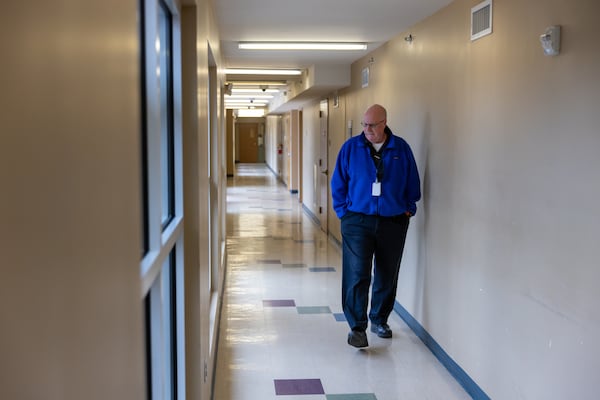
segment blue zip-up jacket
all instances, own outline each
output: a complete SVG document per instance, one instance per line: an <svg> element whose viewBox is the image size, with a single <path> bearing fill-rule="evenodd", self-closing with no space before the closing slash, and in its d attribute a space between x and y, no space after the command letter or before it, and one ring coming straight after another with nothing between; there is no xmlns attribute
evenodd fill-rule
<svg viewBox="0 0 600 400"><path fill-rule="evenodd" d="M405 140L392 134L391 130L386 126L386 132L390 136L389 141L382 151L383 169L383 176L381 182L381 196L372 196L372 186L377 176L377 169L370 153L370 147L364 134L350 138L344 143L339 151L334 172L331 181L333 208L340 219L349 211L371 215L376 215L389 217L403 214L407 211L414 215L417 209L416 202L421 198L420 181L416 163L411 148Z"/></svg>

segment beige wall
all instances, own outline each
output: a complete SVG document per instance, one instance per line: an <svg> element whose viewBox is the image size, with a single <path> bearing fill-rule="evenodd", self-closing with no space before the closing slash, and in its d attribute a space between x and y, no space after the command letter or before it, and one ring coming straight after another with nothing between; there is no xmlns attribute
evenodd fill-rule
<svg viewBox="0 0 600 400"><path fill-rule="evenodd" d="M72 0L43 3L10 2L0 18L0 48L3 54L0 99L0 187L0 248L0 355L0 399L146 399L145 335L140 262L141 199L139 35L137 2L88 1L84 7ZM186 386L178 389L189 398L209 400L214 361L215 323L209 311L217 309L210 290L209 237L220 242L224 237L224 204L216 204L216 229L209 228L208 137L208 89L209 43L214 63L220 65L219 38L209 0L198 0L183 8L174 29L181 29L183 60L181 73L183 84L181 116L175 116L183 131L185 314L185 335ZM213 270L213 289L221 283L222 264ZM223 127L224 116L218 108L213 114L213 125ZM217 74L212 95L218 97L222 78ZM223 156L215 170L224 178L225 162ZM225 144L212 138L219 148Z"/></svg>
<svg viewBox="0 0 600 400"><path fill-rule="evenodd" d="M599 172L600 80L599 24L595 21L600 5L593 1L494 1L493 34L473 42L469 40L470 9L478 1L458 1L407 31L352 66L352 87L340 94L340 108L331 110L331 164L335 159L348 119L357 127L365 107L376 101L388 107L388 125L411 144L421 172L423 196L417 215L412 221L401 272L398 299L460 366L494 399L536 399L595 398L600 387L595 373L600 369L600 348L596 339L600 333L598 247L595 243L600 235L600 214L596 211L600 195ZM553 23L563 26L562 53L557 57L543 56L538 36ZM362 68L370 65L370 87L360 88ZM331 233L339 239L339 222L330 224ZM410 32L415 38L411 45L403 39Z"/></svg>
<svg viewBox="0 0 600 400"><path fill-rule="evenodd" d="M196 6L184 6L184 42L186 57L183 64L184 94L183 116L184 184L185 242L186 338L186 386L188 398L209 399L215 354L216 330L215 320L210 317L218 307L219 298L214 296L212 292L221 288L211 287L211 281L221 286L224 272L223 266L214 263L222 263L224 259L210 259L211 245L222 245L210 241L219 241L223 238L211 229L209 210L210 199L209 164L210 139L209 134L209 67L214 61L219 67L221 60L218 31L209 0L196 0ZM217 126L223 127L225 115L217 109ZM222 76L217 75L215 85L222 85ZM225 212L224 204L218 205L221 214ZM220 224L221 217L213 221ZM219 139L213 136L212 143ZM223 169L226 161L222 159L222 165ZM216 271L218 276L212 276Z"/></svg>
<svg viewBox="0 0 600 400"><path fill-rule="evenodd" d="M183 145L184 213L186 220L184 234L185 256L185 297L187 322L185 330L186 338L186 388L188 396L200 397L203 390L203 380L197 378L204 373L203 359L207 353L208 343L201 337L203 332L208 331L199 315L206 315L207 309L201 302L206 301L208 261L208 247L201 242L207 237L206 227L200 231L200 223L206 221L207 199L201 197L201 193L197 185L201 175L207 177L206 158L201 156L201 151L205 151L207 144L201 150L201 142L205 143L206 131L203 136L199 134L200 127L207 127L199 119L198 110L207 110L199 107L198 101L200 97L197 92L199 85L206 85L197 73L200 62L205 61L203 72L207 74L206 59L202 61L196 51L196 39L202 31L198 15L201 12L194 7L189 6L182 9L182 51L184 59L182 65L182 95ZM208 193L208 182L204 181L203 186Z"/></svg>
<svg viewBox="0 0 600 400"><path fill-rule="evenodd" d="M9 2L4 4L0 24L2 63L0 102L0 220L0 355L0 399L145 399L144 337L140 279L140 125L137 2L107 1L88 1L83 8L78 1L64 0L51 2Z"/></svg>

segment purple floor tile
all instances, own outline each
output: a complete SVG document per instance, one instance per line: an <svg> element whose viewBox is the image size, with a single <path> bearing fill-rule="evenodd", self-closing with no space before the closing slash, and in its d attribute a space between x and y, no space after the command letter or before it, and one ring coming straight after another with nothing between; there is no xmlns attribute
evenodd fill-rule
<svg viewBox="0 0 600 400"><path fill-rule="evenodd" d="M301 395L324 394L324 390L320 379L276 379L274 382L276 395Z"/></svg>
<svg viewBox="0 0 600 400"><path fill-rule="evenodd" d="M281 300L263 300L263 306L266 307L295 307L295 300L283 299Z"/></svg>

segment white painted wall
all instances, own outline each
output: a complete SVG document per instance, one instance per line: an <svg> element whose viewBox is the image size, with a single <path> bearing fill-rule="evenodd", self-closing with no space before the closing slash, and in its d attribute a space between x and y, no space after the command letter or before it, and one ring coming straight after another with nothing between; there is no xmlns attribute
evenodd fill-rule
<svg viewBox="0 0 600 400"><path fill-rule="evenodd" d="M265 117L265 162L274 173L281 179L283 154L278 154L278 147L282 142L282 133L281 129L282 123L282 117L276 115Z"/></svg>
<svg viewBox="0 0 600 400"><path fill-rule="evenodd" d="M317 204L318 188L316 188L317 192L315 192L315 182L314 169L319 157L319 141L320 137L319 126L319 102L306 105L302 112L303 120L303 127L302 138L303 148L302 181L303 185L302 192L303 194L302 203L314 216L318 216L318 206Z"/></svg>

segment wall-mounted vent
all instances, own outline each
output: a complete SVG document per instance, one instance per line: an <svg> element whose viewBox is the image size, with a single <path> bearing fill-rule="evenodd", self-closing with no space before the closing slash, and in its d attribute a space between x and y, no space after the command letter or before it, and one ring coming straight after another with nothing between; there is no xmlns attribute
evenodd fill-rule
<svg viewBox="0 0 600 400"><path fill-rule="evenodd" d="M486 0L471 9L471 41L475 40L492 33L492 0Z"/></svg>

